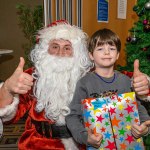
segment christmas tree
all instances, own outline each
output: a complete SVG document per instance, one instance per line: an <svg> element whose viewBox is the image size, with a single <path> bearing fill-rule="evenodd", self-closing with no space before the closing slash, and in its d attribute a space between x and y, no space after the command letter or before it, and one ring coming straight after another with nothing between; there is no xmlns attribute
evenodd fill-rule
<svg viewBox="0 0 150 150"><path fill-rule="evenodd" d="M133 27L129 30L131 36L127 37L125 50L126 54L126 66L123 67L119 66L119 70L133 71L133 64L135 59L139 59L140 63L140 70L148 75L150 75L150 0L137 0L137 2L135 6L133 8L133 12L134 10L139 18L138 21L134 23Z"/></svg>
<svg viewBox="0 0 150 150"><path fill-rule="evenodd" d="M126 54L126 66L118 66L118 69L121 71L133 71L133 67L134 61L135 59L139 59L140 63L140 71L150 76L150 0L137 0L137 2L135 6L133 7L133 11L135 11L138 17L138 21L134 23L133 27L129 30L130 34L131 35L127 37L125 50ZM146 150L150 150L150 135L148 136L146 136L142 139L144 139L144 143L146 147ZM143 102L149 113L150 115L150 103L145 103Z"/></svg>

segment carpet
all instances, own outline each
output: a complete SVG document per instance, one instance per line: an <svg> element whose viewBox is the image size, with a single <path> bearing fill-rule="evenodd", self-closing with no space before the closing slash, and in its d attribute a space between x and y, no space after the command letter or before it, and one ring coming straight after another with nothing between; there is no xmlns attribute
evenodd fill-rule
<svg viewBox="0 0 150 150"><path fill-rule="evenodd" d="M0 150L18 150L18 141L24 130L25 120L26 119L24 119L20 120L17 124L4 125L3 132L4 130L2 137L0 139ZM150 150L150 135L146 137L144 137L144 142L146 147L145 150Z"/></svg>
<svg viewBox="0 0 150 150"><path fill-rule="evenodd" d="M3 134L0 140L0 150L18 150L18 141L20 137L24 130L25 121L23 119L18 122L17 123L17 124L4 125L3 128Z"/></svg>

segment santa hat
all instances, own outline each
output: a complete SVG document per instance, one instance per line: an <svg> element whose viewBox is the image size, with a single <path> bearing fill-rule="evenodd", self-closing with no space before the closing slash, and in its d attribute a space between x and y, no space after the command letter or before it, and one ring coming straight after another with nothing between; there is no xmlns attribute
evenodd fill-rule
<svg viewBox="0 0 150 150"><path fill-rule="evenodd" d="M55 39L62 39L60 38L67 40L69 40L72 44L76 44L75 43L86 39L87 41L87 34L82 31L79 27L72 25L71 25L65 20L58 20L60 21L56 21L52 23L38 32L38 37L39 41L42 40L42 41L45 40L49 41Z"/></svg>

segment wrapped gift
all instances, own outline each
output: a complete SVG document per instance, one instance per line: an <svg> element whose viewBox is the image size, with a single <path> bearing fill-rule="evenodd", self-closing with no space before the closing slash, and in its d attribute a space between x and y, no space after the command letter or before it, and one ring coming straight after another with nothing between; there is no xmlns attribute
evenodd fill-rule
<svg viewBox="0 0 150 150"><path fill-rule="evenodd" d="M106 97L101 96L97 98L89 98L82 100L84 123L86 129L92 129L94 134L100 133L103 135L103 139L100 147L99 150L130 150L144 150L144 147L142 138L136 139L132 136L131 132L131 128L132 124L140 124L139 116L137 108L137 105L134 92L129 92L131 93L117 94L111 94L110 96L106 96ZM87 149L90 150L96 149L88 145Z"/></svg>

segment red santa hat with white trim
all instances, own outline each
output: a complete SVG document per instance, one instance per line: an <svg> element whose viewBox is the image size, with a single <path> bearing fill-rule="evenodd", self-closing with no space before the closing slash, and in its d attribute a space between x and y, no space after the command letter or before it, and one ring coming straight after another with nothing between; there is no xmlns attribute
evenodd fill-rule
<svg viewBox="0 0 150 150"><path fill-rule="evenodd" d="M87 40L88 37L86 33L82 31L79 27L72 25L71 25L65 20L59 20L54 22L49 25L47 26L49 27L44 28L38 32L38 38L39 40L43 40L45 39L49 41L55 39L63 39L68 40L73 44L77 43L75 42L79 42L86 40Z"/></svg>

